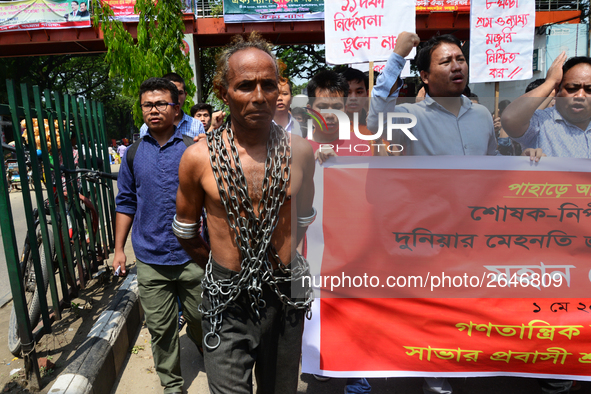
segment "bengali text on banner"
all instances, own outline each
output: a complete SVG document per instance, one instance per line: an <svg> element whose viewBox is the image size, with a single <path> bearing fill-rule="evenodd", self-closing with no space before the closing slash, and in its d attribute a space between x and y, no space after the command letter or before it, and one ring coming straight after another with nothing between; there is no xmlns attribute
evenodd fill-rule
<svg viewBox="0 0 591 394"><path fill-rule="evenodd" d="M224 0L224 22L229 23L258 22L268 22L281 21L290 22L320 20L324 20L324 0Z"/></svg>
<svg viewBox="0 0 591 394"><path fill-rule="evenodd" d="M382 0L355 1L349 0L325 0L325 27L326 61L331 64L345 64L387 60L394 50L398 34L403 31L415 32L416 27L415 0L399 0L395 3ZM410 56L414 57L414 51Z"/></svg>
<svg viewBox="0 0 591 394"><path fill-rule="evenodd" d="M470 30L470 79L471 83L519 80L532 78L533 68L533 53L535 22L535 0L472 0Z"/></svg>
<svg viewBox="0 0 591 394"><path fill-rule="evenodd" d="M82 28L91 26L90 15L88 8L88 2L76 1L72 2L68 1L26 0L22 1L0 1L0 31L55 29ZM84 4L81 8L79 4Z"/></svg>
<svg viewBox="0 0 591 394"><path fill-rule="evenodd" d="M588 160L544 158L537 166L524 157L444 157L356 158L339 158L317 167L315 207L320 211L317 220L308 230L307 257L311 265L310 283L316 291L312 320L306 324L303 351L303 371L338 377L441 376L467 376L504 375L565 377L589 381L587 364L591 363L591 303L587 297L591 279L591 185Z"/></svg>

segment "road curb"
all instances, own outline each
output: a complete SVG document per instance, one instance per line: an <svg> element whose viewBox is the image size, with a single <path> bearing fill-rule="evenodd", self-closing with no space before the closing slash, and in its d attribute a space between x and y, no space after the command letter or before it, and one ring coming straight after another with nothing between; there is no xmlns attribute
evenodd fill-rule
<svg viewBox="0 0 591 394"><path fill-rule="evenodd" d="M106 394L110 393L125 360L128 350L134 339L142 320L143 311L140 306L136 271L134 266L106 310L102 312L86 339L79 347L64 371L58 378L49 391L52 394Z"/></svg>

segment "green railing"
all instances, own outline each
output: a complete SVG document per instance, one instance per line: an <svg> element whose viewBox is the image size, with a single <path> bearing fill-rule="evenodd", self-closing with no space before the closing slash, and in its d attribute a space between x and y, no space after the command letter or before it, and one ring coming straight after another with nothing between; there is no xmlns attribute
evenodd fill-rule
<svg viewBox="0 0 591 394"><path fill-rule="evenodd" d="M29 87L26 83L20 86L20 107L17 98L17 90L12 81L7 79L8 105L0 103L0 115L10 117L12 123L25 218L29 235L31 259L33 263L36 286L40 290L41 321L36 328L31 325L26 299L27 289L22 266L26 263L19 258L4 160L2 160L0 188L0 224L19 335L29 384L38 389L40 379L34 344L44 335L51 332L52 321L60 320L62 308L71 306L71 297L85 287L93 272L114 248L114 221L115 209L112 180L99 183L76 179L74 175L61 173L60 166L75 169L72 141L76 140L79 167L111 173L105 129L103 104L45 90L42 94L37 86ZM92 214L90 209L85 209L81 199L90 200L98 213L99 228L96 234L92 231ZM42 261L46 264L49 280L47 290L44 283ZM24 118L28 144L22 136L21 122ZM34 119L37 119L39 140L35 139ZM27 176L30 167L32 180ZM43 244L36 244L39 237ZM44 251L43 259L38 251ZM2 158L6 152L1 148ZM46 130L44 119L48 121ZM27 156L31 162L27 166Z"/></svg>

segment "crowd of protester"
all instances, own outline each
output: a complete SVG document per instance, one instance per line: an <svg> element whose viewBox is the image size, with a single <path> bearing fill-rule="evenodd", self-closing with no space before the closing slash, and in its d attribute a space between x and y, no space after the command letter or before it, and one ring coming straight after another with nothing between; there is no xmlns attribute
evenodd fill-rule
<svg viewBox="0 0 591 394"><path fill-rule="evenodd" d="M257 34L246 40L238 38L220 55L215 83L218 98L229 108L229 115L207 103L194 104L188 116L181 110L186 98L184 78L174 73L144 81L139 98L145 122L140 139L130 147L119 146L117 153L122 157L117 202L116 245L113 266L126 275L124 247L130 229L137 262L140 297L152 339L154 360L165 394L182 392L183 379L180 370L178 332L186 321L188 334L204 357L211 392L218 393L252 391L252 367L256 364L255 375L260 392L296 393L303 313L300 303L280 303L276 294L264 287L264 298L252 298L251 290L228 301L229 310L210 305L216 302L210 287L220 278L237 286L242 281L253 280L243 269L245 259L233 233L242 230L231 226L229 205L252 199L252 207L263 198L255 193L262 176L256 175L266 161L267 140L287 134L293 150L301 154L291 167L292 179L306 186L312 180L314 160L322 164L333 156L524 155L537 162L544 156L591 158L589 142L591 59L579 57L567 60L564 53L555 60L545 79L533 82L521 98L498 102L498 111L491 113L468 88L468 65L459 40L451 35L437 36L422 44L415 61L421 81L415 94L399 97L407 87L400 76L408 53L421 42L416 34L405 32L398 36L396 47L370 93L368 74L349 68L322 71L309 80L304 95L295 107L292 82L282 76L269 46ZM340 139L338 115L324 112L322 123L312 116L330 108L347 114L355 130L366 136L386 130L384 112L412 113L419 122L411 129L416 141L397 128L391 136L382 133L370 150L357 151L351 147L368 142L352 132L349 140ZM291 187L297 191L298 243L304 239L304 231L315 215L309 190ZM544 394L569 393L572 380L539 380ZM425 378L424 393L453 393L452 387L445 378ZM368 393L372 390L366 378L349 378L345 383L345 393ZM231 184L235 190L249 190L231 203L223 200L221 189ZM290 253L276 242L274 252L285 262L290 261ZM285 337L271 333L267 325L281 324ZM284 319L289 315L295 325L289 329ZM210 147L217 141L224 148L218 151ZM242 226L254 226L252 218ZM182 314L181 325L177 324L179 310Z"/></svg>

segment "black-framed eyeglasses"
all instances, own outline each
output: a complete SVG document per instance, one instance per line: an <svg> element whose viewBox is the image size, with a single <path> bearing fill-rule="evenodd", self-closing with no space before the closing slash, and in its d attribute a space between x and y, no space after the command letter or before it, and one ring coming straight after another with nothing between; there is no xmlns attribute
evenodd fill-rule
<svg viewBox="0 0 591 394"><path fill-rule="evenodd" d="M156 103L144 103L140 105L144 113L150 112L155 106L157 110L157 111L161 112L166 111L167 107L169 106L173 106L177 105L176 103L158 102Z"/></svg>

